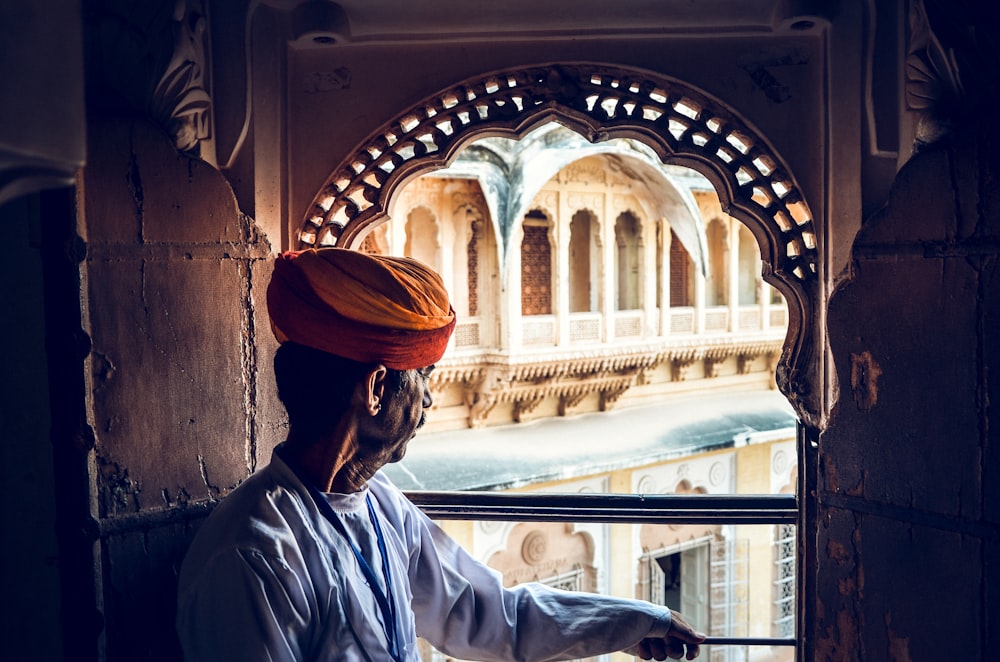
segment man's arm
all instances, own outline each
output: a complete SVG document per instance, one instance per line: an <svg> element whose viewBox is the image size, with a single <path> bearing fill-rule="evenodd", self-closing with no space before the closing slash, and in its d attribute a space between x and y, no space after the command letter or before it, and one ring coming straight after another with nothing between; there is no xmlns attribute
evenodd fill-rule
<svg viewBox="0 0 1000 662"><path fill-rule="evenodd" d="M410 523L413 549L410 568L414 609L418 634L446 653L460 657L487 660L523 659L540 661L592 656L615 651L631 649L654 656L664 650L675 650L679 637L689 637L694 644L698 637L682 619L674 626L671 611L642 601L585 593L560 591L537 584L525 584L506 590L498 573L474 559L415 507L415 514Z"/></svg>

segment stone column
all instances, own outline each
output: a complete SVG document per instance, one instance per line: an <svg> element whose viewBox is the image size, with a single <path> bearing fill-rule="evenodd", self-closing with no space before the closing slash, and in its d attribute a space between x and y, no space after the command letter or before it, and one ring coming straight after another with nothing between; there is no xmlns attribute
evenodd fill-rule
<svg viewBox="0 0 1000 662"><path fill-rule="evenodd" d="M556 331L555 342L557 346L569 345L570 339L570 310L569 283L572 276L569 262L570 238L570 223L572 219L573 211L567 203L568 196L560 192L555 207L556 215L552 223L552 241L554 245L555 257L555 270L553 277L555 288L555 308L553 312L555 317Z"/></svg>
<svg viewBox="0 0 1000 662"><path fill-rule="evenodd" d="M727 278L729 320L728 327L729 332L734 334L740 332L740 293L739 289L740 273L740 244L739 221L729 218L727 225L728 232L726 250L726 259L728 263Z"/></svg>

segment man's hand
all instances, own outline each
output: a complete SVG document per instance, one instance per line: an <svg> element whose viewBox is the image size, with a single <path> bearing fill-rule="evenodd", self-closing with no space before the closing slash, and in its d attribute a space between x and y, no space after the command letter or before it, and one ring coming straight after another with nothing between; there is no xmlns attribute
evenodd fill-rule
<svg viewBox="0 0 1000 662"><path fill-rule="evenodd" d="M635 651L638 656L645 660L685 659L692 660L696 658L700 652L699 644L706 638L705 634L696 631L679 612L671 609L671 627L663 638L646 638L637 645Z"/></svg>

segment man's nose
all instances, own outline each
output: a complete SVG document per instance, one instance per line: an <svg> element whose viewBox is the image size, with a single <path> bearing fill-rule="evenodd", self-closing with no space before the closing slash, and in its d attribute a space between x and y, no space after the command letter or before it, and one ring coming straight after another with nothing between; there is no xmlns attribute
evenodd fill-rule
<svg viewBox="0 0 1000 662"><path fill-rule="evenodd" d="M429 387L425 386L423 396L422 406L426 409L432 407L433 401Z"/></svg>

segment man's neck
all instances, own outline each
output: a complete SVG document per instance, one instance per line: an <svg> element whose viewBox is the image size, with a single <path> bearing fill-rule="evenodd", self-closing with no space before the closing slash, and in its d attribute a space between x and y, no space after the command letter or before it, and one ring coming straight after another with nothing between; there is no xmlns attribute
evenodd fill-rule
<svg viewBox="0 0 1000 662"><path fill-rule="evenodd" d="M305 438L298 436L292 431L285 446L284 456L290 462L301 479L323 492L352 493L364 488L364 479L358 484L357 480L350 477L354 472L350 470L357 447L350 426L339 426L322 438Z"/></svg>

